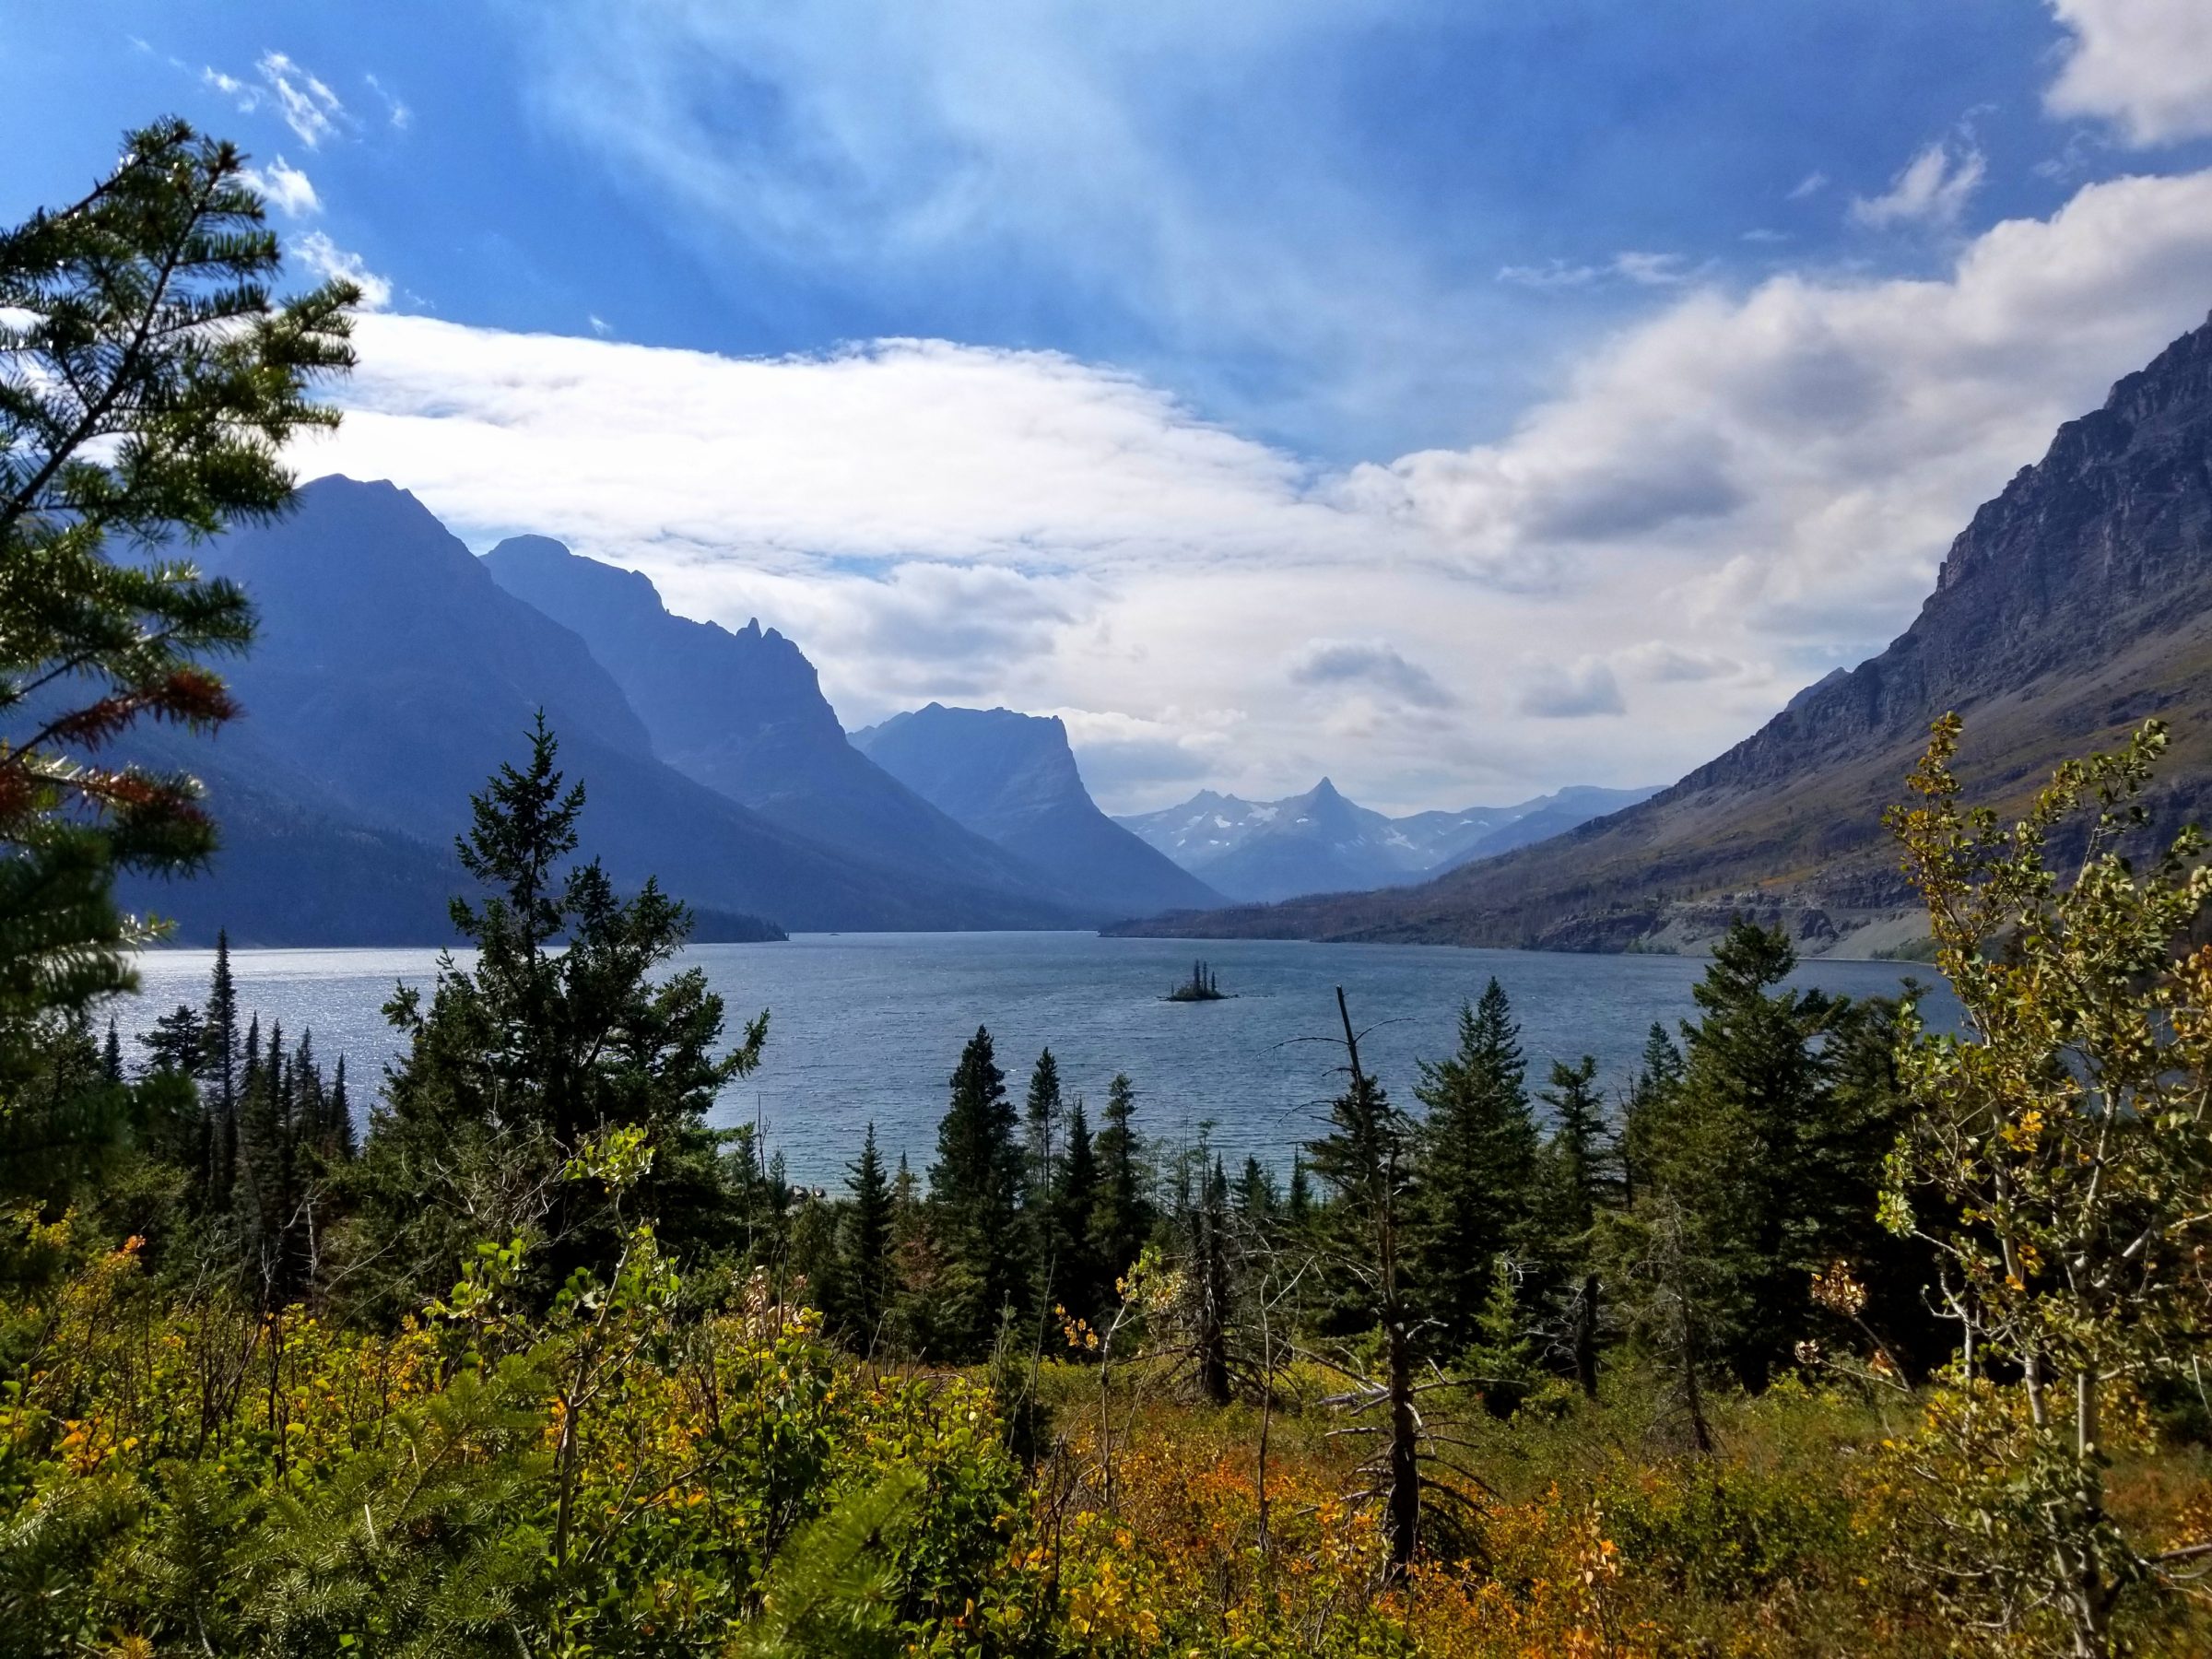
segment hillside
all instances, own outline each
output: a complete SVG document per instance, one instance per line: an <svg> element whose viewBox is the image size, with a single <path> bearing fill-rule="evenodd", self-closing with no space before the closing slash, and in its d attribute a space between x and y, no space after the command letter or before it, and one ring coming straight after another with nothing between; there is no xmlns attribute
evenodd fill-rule
<svg viewBox="0 0 2212 1659"><path fill-rule="evenodd" d="M1967 720L1961 774L1980 800L2016 806L2059 759L2115 742L2147 715L2164 716L2176 733L2153 813L2167 830L2212 806L2212 322L2117 383L2103 407L2062 427L2042 461L2019 472L1955 540L1916 621L1878 656L1811 687L1752 736L1644 803L1416 888L1159 920L1135 931L1169 935L1341 938L1583 949L1692 948L1738 911L1783 922L1807 949L1860 953L1908 944L1917 930L1879 818L1923 746L1930 721L1954 709Z"/></svg>

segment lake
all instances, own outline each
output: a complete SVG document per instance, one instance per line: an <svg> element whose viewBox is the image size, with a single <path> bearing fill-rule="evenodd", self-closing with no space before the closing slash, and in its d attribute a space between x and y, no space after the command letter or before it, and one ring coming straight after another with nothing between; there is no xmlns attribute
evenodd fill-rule
<svg viewBox="0 0 2212 1659"><path fill-rule="evenodd" d="M1659 956L1591 956L1421 947L1223 940L1200 947L1230 1000L1180 1005L1161 1000L1196 955L1190 943L1053 934L811 935L775 944L699 946L684 955L725 999L732 1030L763 1006L772 1014L763 1065L717 1102L717 1123L759 1122L798 1181L835 1183L872 1119L888 1159L904 1152L924 1171L959 1050L979 1025L989 1027L1017 1100L1039 1050L1052 1047L1067 1093L1086 1097L1095 1128L1111 1077L1125 1070L1138 1088L1138 1127L1172 1144L1206 1124L1234 1166L1250 1151L1279 1169L1322 1118L1341 1062L1333 988L1346 987L1369 1068L1409 1105L1418 1060L1451 1052L1458 1007L1497 976L1512 999L1536 1083L1553 1059L1594 1054L1609 1090L1627 1084L1652 1022L1688 1018L1703 959ZM361 1105L398 1047L378 1011L396 982L429 983L435 950L238 950L231 957L242 1008L283 1024L288 1044L310 1029L325 1068L342 1053ZM141 959L143 994L118 1015L126 1037L180 1001L204 1002L213 952L161 949ZM1794 982L1854 995L1893 993L1909 972L1928 982L1934 971L1907 964L1818 960L1801 967ZM1923 1003L1930 1025L1949 1027L1957 1006L1939 982Z"/></svg>

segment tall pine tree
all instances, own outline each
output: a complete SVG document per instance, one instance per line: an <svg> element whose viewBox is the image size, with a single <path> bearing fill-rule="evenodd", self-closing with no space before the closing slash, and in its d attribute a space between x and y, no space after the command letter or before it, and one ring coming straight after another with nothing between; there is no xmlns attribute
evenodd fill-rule
<svg viewBox="0 0 2212 1659"><path fill-rule="evenodd" d="M946 1258L947 1279L940 1337L957 1356L974 1357L989 1350L1005 1306L1018 1303L1028 1291L1020 1269L1019 1208L1025 1171L1017 1120L987 1029L980 1028L965 1047L950 1080L950 1103L939 1125L937 1159L929 1170L933 1228Z"/></svg>
<svg viewBox="0 0 2212 1659"><path fill-rule="evenodd" d="M1427 1110L1418 1142L1421 1201L1410 1244L1436 1347L1454 1356L1475 1338L1486 1305L1494 1291L1500 1258L1524 1245L1535 1196L1538 1137L1525 1087L1525 1062L1506 993L1493 977L1476 1006L1462 1004L1457 1053L1443 1061L1423 1062L1416 1093Z"/></svg>

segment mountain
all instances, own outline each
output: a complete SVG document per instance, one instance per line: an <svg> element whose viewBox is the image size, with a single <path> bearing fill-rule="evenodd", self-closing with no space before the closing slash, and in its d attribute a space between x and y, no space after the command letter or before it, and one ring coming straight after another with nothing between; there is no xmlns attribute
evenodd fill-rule
<svg viewBox="0 0 2212 1659"><path fill-rule="evenodd" d="M979 927L1067 925L1084 900L1056 891L1046 875L932 806L852 746L821 690L815 668L792 641L755 621L736 631L670 614L648 577L573 554L559 541L535 535L509 538L484 556L484 565L501 587L577 634L615 680L648 731L655 755L674 769L817 844L901 874L945 895L964 924Z"/></svg>
<svg viewBox="0 0 2212 1659"><path fill-rule="evenodd" d="M225 754L243 771L229 786L341 815L348 827L411 839L438 857L469 819L469 798L499 763L520 759L529 721L541 707L560 738L563 771L587 786L583 842L626 887L656 875L667 889L697 906L812 929L977 926L976 897L840 854L758 815L657 760L643 723L579 637L512 594L411 495L392 486L332 477L306 485L284 519L225 535L206 550L205 566L244 584L261 617L258 642L229 674L245 712ZM254 902L236 846L214 869L210 904L225 908ZM322 942L305 924L286 930L288 943ZM372 888L357 899L370 912L382 901ZM213 802L219 819L229 805L221 793Z"/></svg>
<svg viewBox="0 0 2212 1659"><path fill-rule="evenodd" d="M2212 807L2212 321L2117 383L2102 407L2061 428L2042 461L2019 472L1954 541L1916 620L1879 655L1809 688L1756 734L1642 804L1409 889L1171 919L1147 932L1405 940L1587 949L1693 948L1740 912L1788 925L1806 949L1859 953L1909 946L1924 931L1878 818L1882 805L1897 799L1934 718L1954 709L1966 720L1959 771L1972 798L2016 809L2063 759L2115 744L2153 713L2170 721L2174 735L2150 809L2162 833Z"/></svg>
<svg viewBox="0 0 2212 1659"><path fill-rule="evenodd" d="M1231 898L1260 901L1401 885L1452 865L1491 855L1644 797L1649 790L1610 790L1579 786L1510 806L1427 812L1394 818L1349 801L1326 778L1306 794L1272 802L1251 802L1205 790L1179 806L1118 820L1151 845Z"/></svg>
<svg viewBox="0 0 2212 1659"><path fill-rule="evenodd" d="M852 735L853 746L885 771L960 824L1043 872L1053 883L1102 916L1124 917L1219 904L1220 895L1107 817L1095 806L1084 785L1062 721L1004 710L952 709L935 702Z"/></svg>

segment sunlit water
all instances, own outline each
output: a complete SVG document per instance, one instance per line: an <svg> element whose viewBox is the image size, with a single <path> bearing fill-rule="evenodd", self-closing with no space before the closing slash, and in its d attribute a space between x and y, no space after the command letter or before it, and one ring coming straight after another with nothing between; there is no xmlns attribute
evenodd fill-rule
<svg viewBox="0 0 2212 1659"><path fill-rule="evenodd" d="M1418 1060L1450 1051L1458 1007L1495 974L1511 996L1537 1082L1552 1059L1595 1055L1607 1088L1626 1084L1652 1023L1689 1017L1700 959L1654 956L1588 956L1411 947L1234 941L1198 946L1232 998L1210 1004L1169 1004L1162 994L1188 971L1194 948L1186 942L1005 933L968 935L811 935L777 944L699 946L685 956L725 999L732 1031L759 1008L772 1015L763 1065L718 1101L716 1122L759 1123L797 1179L833 1183L872 1120L888 1158L905 1152L924 1171L959 1053L979 1025L989 1028L1017 1098L1041 1047L1053 1050L1065 1090L1087 1097L1094 1124L1113 1073L1125 1070L1138 1088L1138 1125L1171 1145L1211 1124L1213 1140L1237 1163L1250 1150L1278 1168L1314 1130L1341 1064L1333 987L1344 986L1364 1039L1362 1059L1408 1105ZM242 1007L282 1023L288 1044L308 1030L325 1065L342 1053L362 1102L397 1046L379 1010L397 982L428 985L437 957L432 950L238 950L232 957ZM119 1015L126 1037L180 1001L204 1001L212 951L150 952L142 961L143 995ZM1912 969L1888 963L1815 961L1798 971L1797 982L1851 994L1890 994ZM1931 1026L1949 1025L1957 1007L1939 983L1922 1005Z"/></svg>

